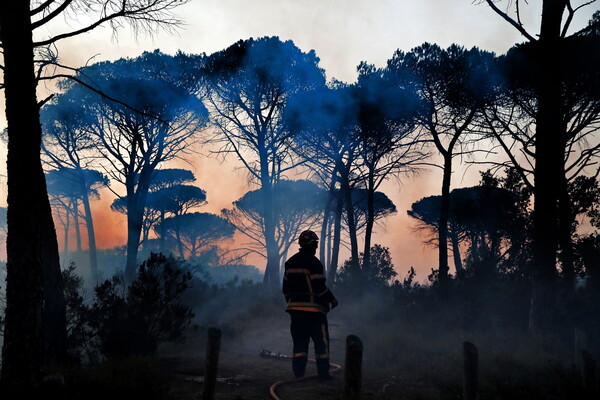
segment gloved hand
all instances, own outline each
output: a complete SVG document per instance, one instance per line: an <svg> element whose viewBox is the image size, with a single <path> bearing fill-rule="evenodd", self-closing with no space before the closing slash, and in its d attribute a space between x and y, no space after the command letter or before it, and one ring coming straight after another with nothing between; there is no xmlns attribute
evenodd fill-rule
<svg viewBox="0 0 600 400"><path fill-rule="evenodd" d="M331 309L333 309L338 306L338 302L336 298L333 298L331 301Z"/></svg>

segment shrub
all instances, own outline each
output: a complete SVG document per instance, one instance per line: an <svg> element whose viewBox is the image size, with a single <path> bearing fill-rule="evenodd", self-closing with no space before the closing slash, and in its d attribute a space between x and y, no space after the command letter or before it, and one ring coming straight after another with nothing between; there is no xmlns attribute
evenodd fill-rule
<svg viewBox="0 0 600 400"><path fill-rule="evenodd" d="M161 342L174 342L182 340L184 330L190 323L194 315L191 309L180 302L180 298L189 286L192 275L178 266L178 261L171 257L153 253L140 265L136 279L126 288L122 277L116 276L95 287L96 298L91 308L90 322L97 333L102 353L108 357L119 357L150 354L154 353Z"/></svg>
<svg viewBox="0 0 600 400"><path fill-rule="evenodd" d="M190 272L182 269L176 259L153 253L149 258L140 265L136 279L128 287L121 276L116 275L100 284L94 290L95 296L91 306L86 305L81 289L82 279L75 274L73 265L63 272L65 283L65 295L67 302L68 332L71 352L75 357L87 352L89 360L93 360L95 355L92 349L107 358L119 358L137 355L149 355L154 353L161 342L182 342L185 330L189 325L194 315L191 308L181 302L181 297L189 287L192 276Z"/></svg>
<svg viewBox="0 0 600 400"><path fill-rule="evenodd" d="M364 253L360 253L359 258L359 271L352 268L351 260L347 260L337 274L336 282L344 286L362 286L366 282L375 286L382 287L386 287L390 285L392 280L397 274L392 263L389 248L376 244L371 249L371 260L369 266L364 266Z"/></svg>
<svg viewBox="0 0 600 400"><path fill-rule="evenodd" d="M62 270L62 275L66 307L67 333L67 342L70 358L74 361L79 362L82 354L85 353L90 360L96 358L96 354L94 350L91 346L91 340L95 336L89 324L90 309L85 300L85 293L83 290L83 278L75 273L76 267L74 262L71 262L68 268Z"/></svg>

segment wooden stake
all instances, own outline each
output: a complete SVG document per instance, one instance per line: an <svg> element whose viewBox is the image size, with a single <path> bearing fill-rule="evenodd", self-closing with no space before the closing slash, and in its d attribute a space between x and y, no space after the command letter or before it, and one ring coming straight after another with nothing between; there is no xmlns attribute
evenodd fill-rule
<svg viewBox="0 0 600 400"><path fill-rule="evenodd" d="M363 345L360 339L354 335L348 335L346 342L346 356L345 363L344 386L344 398L348 400L356 400L360 398L362 374L362 359Z"/></svg>
<svg viewBox="0 0 600 400"><path fill-rule="evenodd" d="M470 342L464 342L463 345L464 369L463 392L463 400L477 400L478 398L479 375L478 358L478 351L476 346Z"/></svg>
<svg viewBox="0 0 600 400"><path fill-rule="evenodd" d="M206 363L204 379L204 387L202 399L205 400L214 400L215 396L218 372L219 350L220 352L221 331L217 328L209 328L208 335L206 357Z"/></svg>

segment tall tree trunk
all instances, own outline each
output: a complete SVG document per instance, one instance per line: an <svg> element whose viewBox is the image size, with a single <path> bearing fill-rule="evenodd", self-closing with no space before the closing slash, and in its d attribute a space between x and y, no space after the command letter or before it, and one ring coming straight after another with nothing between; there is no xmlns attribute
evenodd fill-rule
<svg viewBox="0 0 600 400"><path fill-rule="evenodd" d="M142 218L140 214L128 206L127 217L127 225L128 229L127 242L127 255L125 273L126 280L129 282L134 281L137 267L137 257L141 232Z"/></svg>
<svg viewBox="0 0 600 400"><path fill-rule="evenodd" d="M90 264L91 275L94 281L97 283L100 281L100 276L98 268L97 255L97 251L95 233L93 218L89 201L89 197L85 194L82 198L82 202L84 207L84 215L88 236L88 240ZM85 193L89 192L88 189Z"/></svg>
<svg viewBox="0 0 600 400"><path fill-rule="evenodd" d="M264 281L274 293L278 291L281 283L279 280L279 268L280 262L278 245L275 238L276 222L275 211L273 205L274 190L270 172L269 173L268 160L266 154L261 154L260 162L261 168L261 189L263 204L263 212L265 239L267 255L267 262L265 270Z"/></svg>
<svg viewBox="0 0 600 400"><path fill-rule="evenodd" d="M80 226L79 217L79 208L78 199L74 198L72 202L72 207L73 219L76 236L76 251L81 252L82 250L82 243Z"/></svg>
<svg viewBox="0 0 600 400"><path fill-rule="evenodd" d="M127 193L127 224L128 228L127 247L127 257L125 271L125 277L128 282L133 281L137 273L138 263L138 255L142 231L147 198L151 176L156 166L145 166L140 173L136 188L135 183L135 177L130 177L126 183Z"/></svg>
<svg viewBox="0 0 600 400"><path fill-rule="evenodd" d="M328 264L328 260L325 254L325 248L326 250L325 241L325 237L329 229L329 223L331 219L331 209L335 200L335 187L337 172L337 168L334 168L331 177L331 181L329 184L329 190L327 193L327 201L325 204L325 210L323 213L323 222L321 225L321 247L319 255L323 264Z"/></svg>
<svg viewBox="0 0 600 400"><path fill-rule="evenodd" d="M132 282L135 278L137 271L137 260L138 254L143 221L143 211L139 210L137 198L139 194L134 193L133 188L127 189L127 226L128 230L127 241L127 255L125 271L125 277L128 282Z"/></svg>
<svg viewBox="0 0 600 400"><path fill-rule="evenodd" d="M341 222L343 210L344 201L342 191L337 192L336 206L334 216L334 220L333 243L331 253L331 260L328 272L327 281L328 279L329 285L333 286L335 282L335 276L336 276L339 259L339 253L341 238Z"/></svg>
<svg viewBox="0 0 600 400"><path fill-rule="evenodd" d="M70 216L71 214L69 209L66 209L65 217L66 221L64 225L64 246L63 248L64 258L68 258L69 250L69 246Z"/></svg>
<svg viewBox="0 0 600 400"><path fill-rule="evenodd" d="M572 238L572 229L575 218L573 214L565 175L563 170L559 186L558 205L559 223L558 230L559 228L558 244L560 251L560 259L562 270L563 285L567 295L574 293L575 267L575 257L574 246Z"/></svg>
<svg viewBox="0 0 600 400"><path fill-rule="evenodd" d="M184 254L183 244L180 231L179 225L176 222L175 227L175 229L177 242L179 254L179 256L182 260L185 259Z"/></svg>
<svg viewBox="0 0 600 400"><path fill-rule="evenodd" d="M284 250L280 258L281 262L280 263L279 272L281 276L283 276L285 269L285 263L287 259L287 256L289 248Z"/></svg>
<svg viewBox="0 0 600 400"><path fill-rule="evenodd" d="M344 170L342 177L341 188L345 201L349 235L351 246L351 267L356 271L360 269L359 262L357 231L354 213L354 205L352 199L352 190L349 184L349 174L347 170Z"/></svg>
<svg viewBox="0 0 600 400"><path fill-rule="evenodd" d="M160 214L160 219L159 228L160 231L159 236L160 234L159 243L159 252L163 254L167 253L166 252L166 240L165 236L166 234L166 230L164 225L165 215L165 211L161 209Z"/></svg>
<svg viewBox="0 0 600 400"><path fill-rule="evenodd" d="M453 258L457 277L462 277L464 274L464 269L462 263L459 244L458 235L453 228L449 233L452 246Z"/></svg>
<svg viewBox="0 0 600 400"><path fill-rule="evenodd" d="M532 292L529 327L531 332L535 333L549 329L553 321L556 304L556 262L558 227L557 203L558 199L556 180L560 177L560 165L564 157L559 145L563 125L561 107L561 78L558 63L561 58L559 45L562 16L566 6L565 0L544 0L539 43L540 67L540 82L538 90L538 108L536 118L536 163L534 173L533 252Z"/></svg>
<svg viewBox="0 0 600 400"><path fill-rule="evenodd" d="M375 192L374 173L371 165L369 169L367 188L367 208L366 223L364 247L363 260L363 275L366 277L370 268L371 248L371 241L374 224L375 214L374 204Z"/></svg>
<svg viewBox="0 0 600 400"><path fill-rule="evenodd" d="M588 281L587 288L588 293L589 293L597 299L600 294L600 235L593 235L589 236L580 243L579 250L585 269Z"/></svg>
<svg viewBox="0 0 600 400"><path fill-rule="evenodd" d="M323 216L321 227L320 236L321 245L320 248L320 260L324 263L326 263L326 247L325 242L328 229L329 225L331 210L334 199L333 190L334 190L335 180L334 183L330 184L329 190L324 211Z"/></svg>
<svg viewBox="0 0 600 400"><path fill-rule="evenodd" d="M140 246L144 253L145 254L149 247L149 235L151 227L147 224L147 221L143 221Z"/></svg>
<svg viewBox="0 0 600 400"><path fill-rule="evenodd" d="M35 393L40 383L43 363L63 362L66 357L66 330L65 307L60 270L58 247L40 156L41 134L33 61L32 29L29 14L29 1L8 1L0 3L0 38L2 42L4 61L4 87L6 102L5 108L8 125L8 145L7 168L8 179L7 242L7 276L5 324L0 379L6 398L26 398Z"/></svg>
<svg viewBox="0 0 600 400"><path fill-rule="evenodd" d="M330 261L331 261L332 243L332 234L333 230L331 225L332 219L331 212L328 218L330 220L329 221L326 241L324 241L324 245L326 245L326 252L325 257L323 260L327 273L329 272L331 266Z"/></svg>
<svg viewBox="0 0 600 400"><path fill-rule="evenodd" d="M442 287L446 286L449 278L448 273L449 269L448 264L448 226L450 202L450 192L452 168L452 152L447 152L444 156L443 174L441 200L438 233L439 257L439 282Z"/></svg>

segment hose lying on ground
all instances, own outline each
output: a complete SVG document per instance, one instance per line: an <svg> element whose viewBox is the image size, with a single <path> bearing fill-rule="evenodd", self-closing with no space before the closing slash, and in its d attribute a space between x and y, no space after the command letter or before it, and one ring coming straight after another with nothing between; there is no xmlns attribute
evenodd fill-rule
<svg viewBox="0 0 600 400"><path fill-rule="evenodd" d="M270 387L269 392L270 397L274 400L283 400L276 394L276 390L281 386L292 383L300 382L306 380L313 379L318 377L318 375L311 375L298 378L294 378L286 380L282 380L275 383ZM259 355L263 358L288 359L294 358L291 356L279 353L273 353L267 350L263 350ZM338 364L332 363L330 362L332 369L330 369L330 373L336 373L342 370L342 366ZM316 359L308 359L312 362L316 362Z"/></svg>

